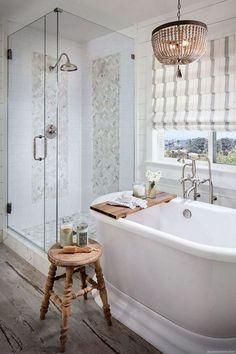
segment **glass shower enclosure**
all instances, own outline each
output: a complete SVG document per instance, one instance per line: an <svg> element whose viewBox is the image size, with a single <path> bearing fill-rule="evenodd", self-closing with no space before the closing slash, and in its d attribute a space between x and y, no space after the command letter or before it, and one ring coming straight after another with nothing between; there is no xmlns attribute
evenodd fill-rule
<svg viewBox="0 0 236 354"><path fill-rule="evenodd" d="M133 39L94 23L56 8L55 10L8 36L8 65L8 227L44 250L57 241L59 227L62 222L69 221L75 225L81 221L88 221L91 236L95 233L95 226L89 214L89 206L94 198L107 193L130 189L134 176L134 62L132 58L134 47Z"/></svg>

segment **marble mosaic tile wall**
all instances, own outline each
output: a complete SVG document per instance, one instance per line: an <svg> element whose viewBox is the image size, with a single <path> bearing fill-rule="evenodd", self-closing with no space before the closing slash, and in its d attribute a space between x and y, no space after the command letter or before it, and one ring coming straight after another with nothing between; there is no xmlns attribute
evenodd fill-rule
<svg viewBox="0 0 236 354"><path fill-rule="evenodd" d="M55 243L56 239L56 220L52 220L45 223L45 226L43 223L30 227L25 228L20 231L21 235L37 245L38 246L46 251ZM96 239L96 221L94 217L88 213L74 213L76 214L69 215L59 218L59 224L57 229L59 236L60 227L62 222L67 222L72 223L75 231L76 231L76 227L79 223L84 222L88 224L88 236L92 239ZM58 235L58 241L59 237Z"/></svg>
<svg viewBox="0 0 236 354"><path fill-rule="evenodd" d="M32 111L33 137L40 134L44 135L44 104L45 106L45 127L49 124L53 124L57 126L57 77L56 72L50 72L48 68L46 75L46 86L44 83L44 55L37 52L32 52ZM59 197L65 196L68 191L68 82L67 77L68 73L64 72L60 72L59 76L58 93L58 147L58 169L59 173L58 178L58 183ZM52 199L56 198L56 161L57 157L56 144L56 139L51 140L47 140L47 158L45 162L32 160L32 200L34 203L44 198L44 171L45 173L45 195L46 199ZM43 145L43 141L37 140L37 151L40 156L44 156ZM55 64L56 59L50 56L47 56L46 68ZM45 85L45 97L44 94L44 87Z"/></svg>
<svg viewBox="0 0 236 354"><path fill-rule="evenodd" d="M119 155L119 117L120 83L119 69L120 69L120 54L114 54L104 57L92 61L92 105L93 127L93 190L94 196L97 196L112 192L119 190L119 170L120 166Z"/></svg>

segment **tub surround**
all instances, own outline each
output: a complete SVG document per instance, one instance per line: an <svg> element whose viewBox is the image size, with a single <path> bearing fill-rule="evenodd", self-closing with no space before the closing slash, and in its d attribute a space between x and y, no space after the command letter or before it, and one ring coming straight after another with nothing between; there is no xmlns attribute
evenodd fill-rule
<svg viewBox="0 0 236 354"><path fill-rule="evenodd" d="M236 268L236 245L233 233L236 214L236 210L180 198L176 198L167 204L157 205L130 215L125 219L115 220L99 213L91 211L97 220L97 238L104 245L105 256L103 262L103 266L114 316L141 335L151 343L168 354L187 353L196 354L205 353L209 350L230 350L236 346L236 285L234 281ZM94 204L110 199L114 194L97 199ZM183 213L187 208L191 211L192 217L188 219L184 217ZM224 227L226 220L229 232L226 238ZM126 276L120 270L121 263Z"/></svg>

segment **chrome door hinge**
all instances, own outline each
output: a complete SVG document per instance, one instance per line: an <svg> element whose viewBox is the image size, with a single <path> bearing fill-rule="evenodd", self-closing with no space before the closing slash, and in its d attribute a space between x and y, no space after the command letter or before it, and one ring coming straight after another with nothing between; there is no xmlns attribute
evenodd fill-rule
<svg viewBox="0 0 236 354"><path fill-rule="evenodd" d="M12 60L12 49L8 49L7 52L7 58L8 60Z"/></svg>
<svg viewBox="0 0 236 354"><path fill-rule="evenodd" d="M11 214L12 210L12 203L7 203L6 209L7 213L7 214Z"/></svg>

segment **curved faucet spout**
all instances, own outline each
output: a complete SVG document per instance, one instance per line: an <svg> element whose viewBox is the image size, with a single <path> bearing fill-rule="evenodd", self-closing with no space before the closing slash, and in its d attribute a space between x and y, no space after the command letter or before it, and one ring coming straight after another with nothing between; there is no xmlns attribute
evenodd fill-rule
<svg viewBox="0 0 236 354"><path fill-rule="evenodd" d="M194 185L188 189L186 193L186 197L188 198L190 194L194 189L195 191L196 186Z"/></svg>

